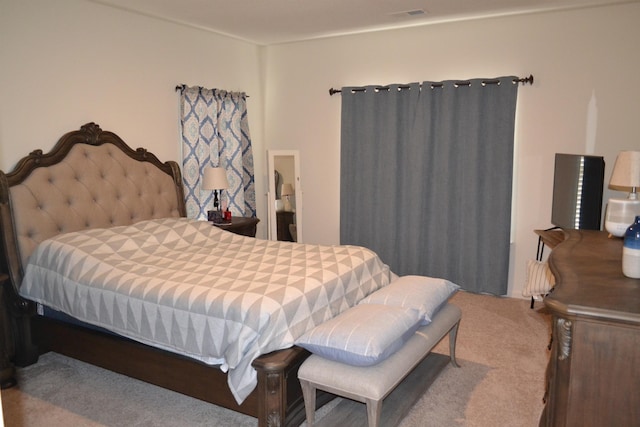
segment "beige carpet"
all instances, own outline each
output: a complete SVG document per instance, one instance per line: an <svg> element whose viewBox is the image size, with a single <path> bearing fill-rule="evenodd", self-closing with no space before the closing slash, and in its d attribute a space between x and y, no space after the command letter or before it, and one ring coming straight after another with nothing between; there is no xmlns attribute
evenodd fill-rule
<svg viewBox="0 0 640 427"><path fill-rule="evenodd" d="M535 310L529 310L529 301L470 294L461 292L452 299L462 310L463 316L458 337L457 358L462 367L457 368L447 365L430 387L400 423L400 427L447 427L451 426L480 427L528 427L537 425L543 407L544 373L548 359L549 319L538 302ZM255 419L82 363L54 353L42 355L38 364L18 370L19 387L2 391L4 422L7 427L112 426L256 426ZM337 399L318 412L320 418L340 408L365 413L363 405L347 400ZM446 340L435 349L438 353L449 354Z"/></svg>

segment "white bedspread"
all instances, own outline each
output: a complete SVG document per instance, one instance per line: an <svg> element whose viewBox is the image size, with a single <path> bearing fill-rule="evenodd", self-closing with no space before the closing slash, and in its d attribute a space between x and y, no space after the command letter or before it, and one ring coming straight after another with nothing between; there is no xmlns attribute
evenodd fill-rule
<svg viewBox="0 0 640 427"><path fill-rule="evenodd" d="M20 292L22 296L68 314L85 322L105 328L127 337L200 360L209 364L218 364L229 372L228 383L236 399L240 404L255 387L258 378L250 363L258 356L279 349L291 347L296 339L306 331L353 305L370 293L389 283L390 271L370 249L352 246L322 246L263 240L236 235L200 221L172 218L139 222L131 226L99 229L63 234L41 243L30 257Z"/></svg>

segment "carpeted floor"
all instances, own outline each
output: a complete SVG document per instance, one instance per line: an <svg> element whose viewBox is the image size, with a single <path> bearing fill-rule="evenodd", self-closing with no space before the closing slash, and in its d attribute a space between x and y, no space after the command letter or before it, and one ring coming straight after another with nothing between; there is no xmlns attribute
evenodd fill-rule
<svg viewBox="0 0 640 427"><path fill-rule="evenodd" d="M402 421L399 427L445 427L454 426L477 427L528 427L537 425L543 406L544 374L548 357L547 346L550 332L549 318L539 302L534 310L529 309L529 300L503 298L459 292L452 300L462 309L463 316L458 336L457 359L462 368L447 365ZM256 426L255 419L82 363L54 353L42 355L38 364L18 370L19 387L2 391L4 422L7 427L110 426ZM364 405L344 399L337 399L318 412L319 421L331 419L332 410L361 411L365 420ZM448 355L448 343L446 338L434 351Z"/></svg>

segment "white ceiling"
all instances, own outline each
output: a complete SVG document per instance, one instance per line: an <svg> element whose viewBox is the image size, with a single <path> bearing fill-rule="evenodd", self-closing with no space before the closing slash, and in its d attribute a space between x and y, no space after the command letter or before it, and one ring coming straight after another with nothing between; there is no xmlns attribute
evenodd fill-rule
<svg viewBox="0 0 640 427"><path fill-rule="evenodd" d="M261 45L267 45L361 32L421 25L430 23L523 13L635 2L640 0L88 0L98 3L146 15L208 30ZM423 10L423 14L406 13Z"/></svg>

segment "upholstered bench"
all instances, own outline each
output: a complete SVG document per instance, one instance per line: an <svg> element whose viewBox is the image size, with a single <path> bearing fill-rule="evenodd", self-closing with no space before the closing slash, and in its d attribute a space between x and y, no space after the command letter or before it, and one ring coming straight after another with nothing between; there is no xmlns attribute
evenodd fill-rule
<svg viewBox="0 0 640 427"><path fill-rule="evenodd" d="M308 426L312 426L314 422L316 389L320 389L337 395L355 400L366 404L367 408L368 422L370 427L379 425L383 399L415 368L448 333L451 364L458 367L455 357L455 350L457 331L461 316L460 308L448 302L434 316L428 325L419 327L415 333L396 351L380 363L368 366L356 366L329 359L313 354L300 367L298 375L303 391Z"/></svg>

